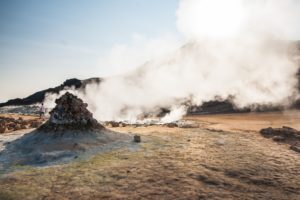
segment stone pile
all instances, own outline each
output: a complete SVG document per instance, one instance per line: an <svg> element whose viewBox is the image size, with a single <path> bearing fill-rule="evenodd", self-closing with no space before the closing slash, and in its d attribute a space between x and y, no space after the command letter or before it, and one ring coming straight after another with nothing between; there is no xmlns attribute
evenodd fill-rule
<svg viewBox="0 0 300 200"><path fill-rule="evenodd" d="M124 127L129 126L131 125L124 122L111 121L107 121L103 123L105 124L103 125L110 127Z"/></svg>
<svg viewBox="0 0 300 200"><path fill-rule="evenodd" d="M284 126L281 128L271 128L271 127L263 129L260 130L261 135L267 138L271 138L275 141L277 142L286 143L291 145L290 148L291 149L295 151L300 153L300 131L297 130L289 127Z"/></svg>
<svg viewBox="0 0 300 200"><path fill-rule="evenodd" d="M50 113L50 117L48 121L39 128L39 130L49 132L54 131L54 132L58 131L77 130L87 131L90 130L103 129L104 127L94 119L92 114L87 108L88 105L79 98L72 94L68 92L62 96L54 102L57 104L54 109Z"/></svg>
<svg viewBox="0 0 300 200"><path fill-rule="evenodd" d="M11 132L23 129L34 128L36 128L40 126L43 122L43 120L41 119L35 119L25 120L21 117L17 119L9 117L0 117L0 133L4 133Z"/></svg>

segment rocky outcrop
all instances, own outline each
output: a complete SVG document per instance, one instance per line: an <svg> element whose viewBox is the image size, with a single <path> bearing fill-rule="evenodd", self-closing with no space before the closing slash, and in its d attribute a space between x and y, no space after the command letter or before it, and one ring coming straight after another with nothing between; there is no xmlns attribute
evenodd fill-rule
<svg viewBox="0 0 300 200"><path fill-rule="evenodd" d="M48 121L42 126L38 129L43 131L50 132L73 130L83 130L85 131L90 130L103 129L104 127L94 119L92 114L87 108L88 105L80 99L71 93L68 92L55 101L56 105L54 109L50 113L50 117Z"/></svg>
<svg viewBox="0 0 300 200"><path fill-rule="evenodd" d="M289 127L284 126L281 128L271 128L271 127L263 129L260 130L261 135L267 138L272 138L274 141L282 143L286 143L291 145L290 148L291 149L297 152L300 152L300 131L297 130Z"/></svg>
<svg viewBox="0 0 300 200"><path fill-rule="evenodd" d="M15 131L23 129L33 128L37 128L38 127L43 123L43 119L33 119L25 120L22 118L21 117L17 119L8 117L0 117L0 134L2 133L6 133Z"/></svg>

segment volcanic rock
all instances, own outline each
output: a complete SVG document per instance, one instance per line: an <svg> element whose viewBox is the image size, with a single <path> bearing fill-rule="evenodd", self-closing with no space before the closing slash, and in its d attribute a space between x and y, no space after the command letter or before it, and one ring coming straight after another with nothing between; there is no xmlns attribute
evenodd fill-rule
<svg viewBox="0 0 300 200"><path fill-rule="evenodd" d="M273 140L279 142L283 142L285 139L285 137L281 136L275 136L274 135Z"/></svg>
<svg viewBox="0 0 300 200"><path fill-rule="evenodd" d="M300 131L297 130L289 127L284 126L281 128L274 128L268 127L270 128L261 129L260 132L264 137L268 138L272 138L274 141L284 143L291 144L290 149L300 153Z"/></svg>
<svg viewBox="0 0 300 200"><path fill-rule="evenodd" d="M40 130L48 132L53 131L78 130L83 130L87 131L90 130L103 129L104 127L94 119L92 114L87 108L88 105L80 99L71 93L68 92L55 101L56 105L54 109L50 113L50 119L38 129Z"/></svg>
<svg viewBox="0 0 300 200"><path fill-rule="evenodd" d="M291 144L290 149L299 153L300 153L300 144L299 146L293 145L292 146Z"/></svg>
<svg viewBox="0 0 300 200"><path fill-rule="evenodd" d="M141 137L138 135L134 135L134 142L139 143L141 142Z"/></svg>
<svg viewBox="0 0 300 200"><path fill-rule="evenodd" d="M6 145L4 150L0 153L0 168L6 169L17 164L22 165L49 165L69 162L81 156L81 155L85 157L96 153L114 149L129 144L133 136L116 132L106 129L93 118L92 113L87 110L87 105L82 100L70 93L63 94L63 96L56 100L56 107L51 111L49 120L38 128L30 132L25 134L20 138ZM39 120L30 120L31 126L33 122Z"/></svg>
<svg viewBox="0 0 300 200"><path fill-rule="evenodd" d="M260 132L263 136L268 138L272 137L272 138L276 136L284 137L285 139L292 140L300 140L300 131L297 130L286 126L281 127L283 128L272 128L270 127L265 129L261 129Z"/></svg>
<svg viewBox="0 0 300 200"><path fill-rule="evenodd" d="M19 124L15 124L14 129L14 131L19 130L21 129L21 125Z"/></svg>
<svg viewBox="0 0 300 200"><path fill-rule="evenodd" d="M0 124L0 133L5 133L6 129L6 126L3 124L4 125Z"/></svg>
<svg viewBox="0 0 300 200"><path fill-rule="evenodd" d="M31 121L29 126L32 128L38 128L42 123L43 122L37 121Z"/></svg>
<svg viewBox="0 0 300 200"><path fill-rule="evenodd" d="M178 127L178 124L174 122L169 122L171 123L167 123L164 125L170 128L173 128Z"/></svg>
<svg viewBox="0 0 300 200"><path fill-rule="evenodd" d="M0 117L0 133L16 131L18 130L30 128L36 128L40 126L43 122L43 119L32 119L26 120L20 117L17 119L12 118L8 117Z"/></svg>

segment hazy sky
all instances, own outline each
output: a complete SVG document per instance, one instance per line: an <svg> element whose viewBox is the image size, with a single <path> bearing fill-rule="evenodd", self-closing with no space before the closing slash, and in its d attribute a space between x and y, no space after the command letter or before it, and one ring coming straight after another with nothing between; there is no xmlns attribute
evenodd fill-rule
<svg viewBox="0 0 300 200"><path fill-rule="evenodd" d="M68 78L76 77L81 79L98 76L109 75L110 69L101 62L101 58L115 45L130 43L134 37L153 38L166 34L178 34L176 30L176 10L178 6L178 0L153 0L149 1L133 0L97 0L93 1L73 0L0 0L0 102L17 97L24 97L35 91L58 85Z"/></svg>
<svg viewBox="0 0 300 200"><path fill-rule="evenodd" d="M0 102L17 97L25 97L37 91L58 85L68 78L76 78L83 79L93 77L101 77L119 74L132 69L150 60L155 60L179 48L183 41L207 38L221 39L234 37L251 33L262 34L268 37L270 33L281 39L300 39L299 17L300 1L296 0L147 0L12 0L0 0Z"/></svg>

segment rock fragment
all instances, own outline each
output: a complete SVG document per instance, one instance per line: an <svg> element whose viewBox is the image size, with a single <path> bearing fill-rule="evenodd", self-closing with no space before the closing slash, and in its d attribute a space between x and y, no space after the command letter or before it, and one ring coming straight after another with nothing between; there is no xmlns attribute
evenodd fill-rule
<svg viewBox="0 0 300 200"><path fill-rule="evenodd" d="M141 142L141 137L138 135L134 135L134 142L139 143Z"/></svg>
<svg viewBox="0 0 300 200"><path fill-rule="evenodd" d="M300 131L297 130L290 127L284 126L281 128L271 128L271 127L263 129L260 130L261 135L267 138L272 138L274 141L283 143L290 144L290 149L300 153Z"/></svg>

